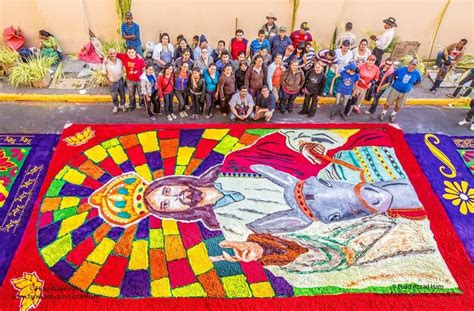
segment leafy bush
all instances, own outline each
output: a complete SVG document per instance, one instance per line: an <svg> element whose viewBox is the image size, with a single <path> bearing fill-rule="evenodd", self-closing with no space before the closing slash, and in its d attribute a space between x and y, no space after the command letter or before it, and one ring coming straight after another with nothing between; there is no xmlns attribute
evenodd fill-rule
<svg viewBox="0 0 474 311"><path fill-rule="evenodd" d="M5 46L1 46L3 47L0 47L0 65L10 65L15 63L18 62L19 58L19 53L13 50L12 50Z"/></svg>
<svg viewBox="0 0 474 311"><path fill-rule="evenodd" d="M49 70L51 66L55 61L55 58L49 57L31 57L28 61L24 63L20 63L16 66L13 69L9 76L9 82L15 87L26 86L31 87L35 81L39 81L45 78L46 74L49 74Z"/></svg>
<svg viewBox="0 0 474 311"><path fill-rule="evenodd" d="M108 81L104 74L103 74L101 70L93 70L92 73L91 77L89 79L89 84L93 87L103 87L108 86Z"/></svg>

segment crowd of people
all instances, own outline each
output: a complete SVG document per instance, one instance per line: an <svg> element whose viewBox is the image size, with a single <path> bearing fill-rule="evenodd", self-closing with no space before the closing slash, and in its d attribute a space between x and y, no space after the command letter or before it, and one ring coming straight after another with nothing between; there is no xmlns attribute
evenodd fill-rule
<svg viewBox="0 0 474 311"><path fill-rule="evenodd" d="M118 53L111 48L103 65L103 71L109 82L115 112L145 108L148 116L153 119L164 113L169 122L178 117L198 119L201 115L211 119L217 109L231 120L271 120L276 109L283 114L293 112L295 99L299 96L305 97L299 114L313 117L317 111L319 99L326 96L335 96L335 102L329 116L331 120L339 117L346 121L352 114L362 113L361 105L363 100L374 100L364 114L375 114L382 94L387 93L387 99L377 119L384 120L390 107L394 106L389 118L389 122L394 122L397 114L404 105L410 92L421 82L422 76L417 68L418 62L415 58L406 66L395 68L393 58L383 59L383 55L393 39L397 25L394 17L383 19L384 31L380 36L371 35L369 39L375 42L375 48L370 51L368 39L358 40L352 31L353 23L346 23L345 30L338 35L335 49L314 50L312 37L308 22L302 22L298 30L288 33L286 27L276 25L277 17L272 13L266 16L267 22L257 31L257 38L250 40L246 38L243 30L238 29L228 45L225 40L219 40L215 49L211 47L205 35L195 35L190 43L181 35L177 36L175 45L168 33L162 33L158 43L149 51L150 57L144 56L139 27L133 20L132 14L128 12L121 29L127 45L126 53ZM436 64L440 69L431 91L436 91L447 72L462 58L467 40L463 39L438 54ZM129 105L125 106L125 85L128 89ZM458 96L460 91L455 91L452 96ZM135 99L137 94L139 98L138 106ZM173 104L176 97L177 107Z"/></svg>

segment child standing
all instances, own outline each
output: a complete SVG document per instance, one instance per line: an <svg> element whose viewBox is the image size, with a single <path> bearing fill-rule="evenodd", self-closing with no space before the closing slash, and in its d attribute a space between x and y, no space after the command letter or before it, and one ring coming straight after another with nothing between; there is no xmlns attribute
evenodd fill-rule
<svg viewBox="0 0 474 311"><path fill-rule="evenodd" d="M439 70L436 77L432 87L430 90L431 92L435 93L437 89L445 78L447 74L452 68L452 64L450 60L446 60L442 65Z"/></svg>
<svg viewBox="0 0 474 311"><path fill-rule="evenodd" d="M347 117L341 109L345 107L353 92L355 84L360 78L358 73L356 73L357 67L354 63L350 63L344 67L344 68L340 73L341 82L338 85L336 89L336 100L329 118L334 121L336 114L341 114L340 115L343 120L347 120Z"/></svg>

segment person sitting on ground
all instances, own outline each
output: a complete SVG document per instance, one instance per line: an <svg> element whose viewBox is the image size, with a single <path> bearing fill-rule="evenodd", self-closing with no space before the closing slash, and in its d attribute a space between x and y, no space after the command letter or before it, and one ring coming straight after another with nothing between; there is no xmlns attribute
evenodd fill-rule
<svg viewBox="0 0 474 311"><path fill-rule="evenodd" d="M263 58L261 55L257 55L255 59L255 63L247 70L245 78L245 83L251 96L254 97L259 93L260 93L261 89L266 83L267 68L263 64Z"/></svg>
<svg viewBox="0 0 474 311"><path fill-rule="evenodd" d="M385 90L389 88L393 81L393 77L395 69L394 67L392 58L389 57L387 60L380 65L379 70L380 71L379 78L376 82L376 88L374 93L374 97L373 101L369 110L365 111L365 114L374 114L378 106L379 101Z"/></svg>
<svg viewBox="0 0 474 311"><path fill-rule="evenodd" d="M263 86L260 94L257 95L255 104L256 106L254 120L258 120L264 118L265 118L265 122L270 122L274 111L276 107L276 100L273 94L269 90L267 86Z"/></svg>
<svg viewBox="0 0 474 311"><path fill-rule="evenodd" d="M272 60L272 56L268 53L268 49L264 47L265 48L263 48L253 56L251 63L252 64L253 64L257 55L261 55L263 59L263 64L268 67Z"/></svg>
<svg viewBox="0 0 474 311"><path fill-rule="evenodd" d="M122 37L126 42L126 47L130 46L135 48L136 53L142 56L143 54L142 45L140 35L140 29L139 25L133 22L133 17L131 12L127 12L125 15L125 21L126 22L122 23L121 30Z"/></svg>
<svg viewBox="0 0 474 311"><path fill-rule="evenodd" d="M218 97L219 95L221 113L225 116L229 113L229 108L228 104L232 96L236 91L235 87L236 83L235 82L235 78L233 74L233 69L231 64L226 64L225 67L220 76L218 84Z"/></svg>
<svg viewBox="0 0 474 311"><path fill-rule="evenodd" d="M62 56L62 51L58 41L55 36L52 35L52 34L45 30L41 30L39 31L39 35L41 42L40 48L43 56L50 56L54 55L57 59L57 60L61 60Z"/></svg>
<svg viewBox="0 0 474 311"><path fill-rule="evenodd" d="M357 67L354 63L349 63L351 64L346 65L340 73L341 81L338 85L335 92L336 94L336 100L329 118L334 121L336 115L339 114L343 120L348 120L342 109L346 106L350 98L353 93L355 84L360 78L358 73L356 73Z"/></svg>
<svg viewBox="0 0 474 311"><path fill-rule="evenodd" d="M374 65L379 66L382 60L382 58L386 50L392 41L395 35L395 27L397 27L396 21L394 17L390 17L382 21L384 22L384 27L385 31L381 36L371 35L370 39L375 41L376 46L372 52L376 57L376 61Z"/></svg>
<svg viewBox="0 0 474 311"><path fill-rule="evenodd" d="M284 55L283 53L282 61L285 68L288 68L291 61L293 60L294 56L294 51L295 49L293 45L289 45L286 49Z"/></svg>
<svg viewBox="0 0 474 311"><path fill-rule="evenodd" d="M194 62L191 58L191 50L187 48L187 49L184 50L182 56L177 59L176 58L175 65L176 70L177 70L182 67L183 64L187 64L190 71L194 66Z"/></svg>
<svg viewBox="0 0 474 311"><path fill-rule="evenodd" d="M223 72L225 67L228 65L232 65L230 58L230 53L226 50L224 50L221 55L221 57L216 63L217 70L220 76Z"/></svg>
<svg viewBox="0 0 474 311"><path fill-rule="evenodd" d="M338 71L342 71L344 67L353 61L353 54L351 50L350 49L350 42L346 39L339 48L335 50L336 58L337 59Z"/></svg>
<svg viewBox="0 0 474 311"><path fill-rule="evenodd" d="M453 67L453 65L451 61L450 60L446 60L439 69L436 77L432 87L430 90L433 93L437 92L436 91L440 86L443 80L444 80L448 73Z"/></svg>
<svg viewBox="0 0 474 311"><path fill-rule="evenodd" d="M175 74L175 95L178 101L178 111L181 118L184 118L188 116L185 110L188 105L188 87L190 75L190 67L187 62L183 62L181 66L177 70ZM184 54L189 53L189 50Z"/></svg>
<svg viewBox="0 0 474 311"><path fill-rule="evenodd" d="M442 51L438 52L435 65L434 67L433 65L433 69L438 69L446 60L450 60L452 64L453 67L455 67L457 63L461 60L464 55L466 48L467 42L469 42L465 39L461 39L458 43L453 43L448 46Z"/></svg>
<svg viewBox="0 0 474 311"><path fill-rule="evenodd" d="M201 73L206 69L208 68L210 64L214 63L213 59L209 54L208 48L201 48L200 55L200 57L196 59L195 58L194 68L198 68L199 69Z"/></svg>
<svg viewBox="0 0 474 311"><path fill-rule="evenodd" d="M196 35L194 35L193 38L191 45L191 50L193 50L197 48L200 42L200 36Z"/></svg>
<svg viewBox="0 0 474 311"><path fill-rule="evenodd" d="M201 35L199 38L198 46L193 49L193 60L196 61L201 55L201 50L205 48L209 50L210 49L208 43L207 38L204 36L206 35Z"/></svg>
<svg viewBox="0 0 474 311"><path fill-rule="evenodd" d="M236 60L241 52L246 52L247 50L248 41L244 36L244 31L240 29L237 29L235 33L235 37L231 39L229 46L229 50L231 54L232 58L232 60ZM247 58L250 55L246 55Z"/></svg>
<svg viewBox="0 0 474 311"><path fill-rule="evenodd" d="M189 83L189 90L192 102L192 109L193 113L191 118L197 120L202 112L204 107L206 90L205 87L205 83L204 79L201 75L200 68L196 67L193 69Z"/></svg>
<svg viewBox="0 0 474 311"><path fill-rule="evenodd" d="M300 42L309 42L313 41L312 35L309 31L309 26L307 22L302 22L299 30L295 30L295 31L291 33L290 38L292 41L293 46L297 47Z"/></svg>
<svg viewBox="0 0 474 311"><path fill-rule="evenodd" d="M293 110L293 105L296 98L304 84L305 80L304 74L302 70L298 67L298 61L295 59L291 61L289 68L283 74L281 78L282 91L282 95L280 103L280 111L283 115L286 111L291 114Z"/></svg>
<svg viewBox="0 0 474 311"><path fill-rule="evenodd" d="M467 88L463 95L465 97L469 96L474 86L474 67L469 70L470 71L465 73L466 77L462 78L454 92L451 94L447 94L447 96L451 98L455 98L458 96L465 84L470 83Z"/></svg>
<svg viewBox="0 0 474 311"><path fill-rule="evenodd" d="M470 130L473 131L474 131L474 123L472 123L471 122L474 116L474 99L470 99L470 109L465 116L465 118L461 121L457 123L461 126L471 123Z"/></svg>
<svg viewBox="0 0 474 311"><path fill-rule="evenodd" d="M267 51L270 50L270 45L269 41L265 38L265 31L261 30L259 30L257 38L252 41L251 42L248 46L247 49L248 49L247 54L252 58L263 48L267 48Z"/></svg>
<svg viewBox="0 0 474 311"><path fill-rule="evenodd" d="M216 64L217 62L217 61L221 59L222 54L225 49L225 41L223 40L219 40L217 46L217 48L212 50L211 56L213 59Z"/></svg>
<svg viewBox="0 0 474 311"><path fill-rule="evenodd" d="M113 112L115 114L119 111L119 107L123 112L126 112L125 101L126 101L125 94L125 83L123 77L123 65L121 60L117 58L117 54L116 49L110 48L108 52L108 57L104 61L102 65L102 72L105 76L108 82L109 88L112 97L113 107L114 105ZM120 97L120 105L119 102L119 95Z"/></svg>
<svg viewBox="0 0 474 311"><path fill-rule="evenodd" d="M172 64L166 64L163 69L162 73L158 78L157 88L160 101L163 101L165 114L166 114L168 121L173 121L171 120L178 118L173 112L174 79L173 68Z"/></svg>
<svg viewBox="0 0 474 311"><path fill-rule="evenodd" d="M145 71L143 73L140 78L141 86L141 92L144 97L145 104L147 116L153 120L156 120L155 113L158 113L159 109L157 94L157 83L156 76L154 70L153 64L149 63L146 67Z"/></svg>
<svg viewBox="0 0 474 311"><path fill-rule="evenodd" d="M136 99L135 97L137 93L139 97L139 109L145 108L144 107L143 97L141 93L141 87L140 78L145 68L145 63L143 59L137 55L136 51L134 47L131 46L127 48L126 53L118 53L117 56L122 62L125 68L126 78L126 85L128 89L129 101L129 108L132 112L136 107Z"/></svg>
<svg viewBox="0 0 474 311"><path fill-rule="evenodd" d="M388 110L391 105L395 104L394 109L390 117L390 122L394 122L396 118L396 114L402 109L407 99L408 95L413 88L421 83L422 77L420 73L417 68L418 64L418 60L413 58L408 65L400 68L395 71L394 76L394 81L383 110L379 116L379 120L383 121L386 115Z"/></svg>
<svg viewBox="0 0 474 311"><path fill-rule="evenodd" d="M353 57L353 62L358 66L364 63L366 63L368 58L372 53L368 47L368 43L367 39L362 39L359 44L358 48L354 48L352 51Z"/></svg>
<svg viewBox="0 0 474 311"><path fill-rule="evenodd" d="M274 96L277 103L281 96L281 78L285 69L283 63L281 54L276 54L274 58L274 62L268 67L267 76L267 85L269 90Z"/></svg>
<svg viewBox="0 0 474 311"><path fill-rule="evenodd" d="M188 50L190 51L190 47L187 42L185 38L181 38L178 45L174 50L174 54L173 58L175 61L183 56L184 52ZM194 55L192 54L191 53L190 58L193 60Z"/></svg>
<svg viewBox="0 0 474 311"><path fill-rule="evenodd" d="M217 88L219 80L219 73L217 72L217 68L215 64L210 64L208 68L203 71L203 76L205 80L206 94L205 96L206 100L204 111L206 118L209 119L213 117L214 105L218 98Z"/></svg>
<svg viewBox="0 0 474 311"><path fill-rule="evenodd" d="M347 22L345 25L345 31L338 34L337 37L336 42L336 46L341 46L344 41L347 40L350 42L350 48L352 49L354 46L356 42L356 36L352 31L353 26L352 22Z"/></svg>
<svg viewBox="0 0 474 311"><path fill-rule="evenodd" d="M245 77L249 66L247 61L246 60L242 60L239 64L239 69L236 70L235 75L236 85L236 89L239 90L245 85Z"/></svg>
<svg viewBox="0 0 474 311"><path fill-rule="evenodd" d="M277 35L278 35L278 27L275 23L276 20L277 22L277 18L275 14L274 13L270 13L266 16L267 22L261 28L265 33L265 38L268 40Z"/></svg>
<svg viewBox="0 0 474 311"><path fill-rule="evenodd" d="M317 110L318 105L318 101L321 97L326 83L326 76L323 70L323 64L320 62L316 62L314 65L314 69L309 70L306 75L305 86L303 90L304 95L304 101L302 109L298 114L307 114L309 118L313 117Z"/></svg>
<svg viewBox="0 0 474 311"><path fill-rule="evenodd" d="M254 114L253 109L255 105L252 97L249 93L247 88L244 84L240 90L240 91L234 94L229 102L230 111L229 118L232 121L240 120L242 121L246 121L254 119Z"/></svg>
<svg viewBox="0 0 474 311"><path fill-rule="evenodd" d="M348 116L354 111L357 115L361 113L360 107L363 100L364 100L366 93L371 86L372 83L379 80L380 70L375 64L376 59L375 55L370 55L367 62L358 66L359 71L358 71L360 78L356 85L353 95L357 98L355 105L351 105L349 109Z"/></svg>
<svg viewBox="0 0 474 311"><path fill-rule="evenodd" d="M172 64L173 60L173 56L174 48L172 44L170 42L170 38L168 33L163 33L160 37L160 42L155 46L153 51L152 58L160 71L163 69L166 64Z"/></svg>

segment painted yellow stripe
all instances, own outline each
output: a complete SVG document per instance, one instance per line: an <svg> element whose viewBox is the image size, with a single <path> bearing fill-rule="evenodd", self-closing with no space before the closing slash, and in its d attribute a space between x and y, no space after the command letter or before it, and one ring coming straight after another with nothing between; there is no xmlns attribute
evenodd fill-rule
<svg viewBox="0 0 474 311"><path fill-rule="evenodd" d="M111 97L108 95L96 95L62 94L0 94L0 102L19 101L50 102L56 102L61 103L65 102L70 103L89 103L93 104L100 103L111 103ZM467 98L452 99L446 98L409 98L406 103L406 105L440 105L445 106L449 105L458 107L469 106L469 99ZM319 102L321 104L333 104L335 100L334 96L333 97L322 98ZM294 102L300 104L303 102L303 98L299 97ZM381 99L379 104L384 104L386 99ZM364 104L368 104L368 102L364 102Z"/></svg>

